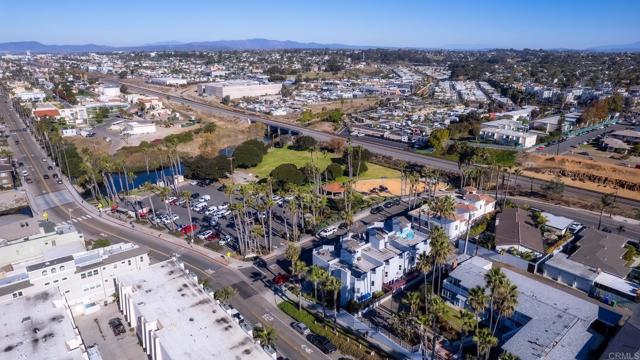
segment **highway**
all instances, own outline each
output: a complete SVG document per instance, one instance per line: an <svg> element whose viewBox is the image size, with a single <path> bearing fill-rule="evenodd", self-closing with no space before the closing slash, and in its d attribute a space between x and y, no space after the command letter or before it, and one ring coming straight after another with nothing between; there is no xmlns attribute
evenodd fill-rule
<svg viewBox="0 0 640 360"><path fill-rule="evenodd" d="M7 127L13 131L9 143L15 159L24 163L24 167L17 170L26 169L33 180L33 184L23 184L36 217L40 217L47 211L49 220L58 223L69 220L88 239L105 238L115 242L132 242L149 248L151 258L157 261L166 259L177 253L188 267L202 278L209 279L212 288L230 285L237 289L238 293L230 302L253 324L264 323L274 327L278 335L276 346L279 353L293 359L329 359L290 327L291 320L276 307L274 293L263 283L261 271L249 264L241 268L229 267L222 258L213 257L195 250L185 243L169 241L140 230L140 226L133 230L127 223L110 218L106 215L100 216L70 190L72 186L65 180L64 184L57 184L55 179L43 180L44 174L60 173L56 166L53 171L46 169L52 160L46 159L42 149L29 132L23 130L26 126L4 99L0 98L0 114L6 121Z"/></svg>
<svg viewBox="0 0 640 360"><path fill-rule="evenodd" d="M214 106L175 95L117 80L110 79L119 84L124 84L130 89L143 94L152 95L178 102L197 110L219 116L233 117L262 123L266 125L288 129L302 134L311 136L320 141L327 141L333 138L345 138L343 137L292 124L269 119L253 114L248 114L235 110L231 110ZM353 144L362 146L375 153L392 157L396 159L414 163L434 168L448 172L458 173L458 167L456 162L431 157L379 142L374 139L367 139L363 137L351 138ZM601 193L565 185L564 193L577 198L590 198L597 202L602 195ZM539 188L548 182L522 176L517 180L521 188L528 189L532 183L535 188ZM635 207L640 207L640 201L619 197L617 202Z"/></svg>

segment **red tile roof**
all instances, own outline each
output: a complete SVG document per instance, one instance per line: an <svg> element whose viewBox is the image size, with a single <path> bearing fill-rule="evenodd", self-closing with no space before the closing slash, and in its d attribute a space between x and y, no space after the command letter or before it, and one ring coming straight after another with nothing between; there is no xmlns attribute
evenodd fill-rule
<svg viewBox="0 0 640 360"><path fill-rule="evenodd" d="M33 110L33 115L34 115L40 118L47 116L50 117L56 117L60 116L58 109L35 109L37 110Z"/></svg>

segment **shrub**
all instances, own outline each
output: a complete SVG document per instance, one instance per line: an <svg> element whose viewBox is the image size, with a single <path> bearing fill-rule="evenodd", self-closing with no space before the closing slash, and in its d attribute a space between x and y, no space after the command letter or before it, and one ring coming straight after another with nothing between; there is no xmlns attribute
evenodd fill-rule
<svg viewBox="0 0 640 360"><path fill-rule="evenodd" d="M264 154L266 153L266 148L262 142L255 140L248 140L240 145L236 148L233 154L235 161L236 166L242 168L247 168L255 166L261 162Z"/></svg>
<svg viewBox="0 0 640 360"><path fill-rule="evenodd" d="M273 170L272 170L270 174L274 181L278 184L278 188L288 183L292 184L301 185L305 182L305 176L294 164L286 163L278 166Z"/></svg>
<svg viewBox="0 0 640 360"><path fill-rule="evenodd" d="M213 158L208 158L201 156L195 157L184 161L185 169L185 176L192 179L209 179L216 180L225 177L230 170L231 165L229 159L223 156L217 156Z"/></svg>
<svg viewBox="0 0 640 360"><path fill-rule="evenodd" d="M343 174L343 169L341 165L336 163L330 163L325 170L327 176L329 180L334 180L339 177Z"/></svg>
<svg viewBox="0 0 640 360"><path fill-rule="evenodd" d="M306 136L300 136L296 138L292 147L292 149L302 151L310 149L316 146L317 142L313 137L304 135Z"/></svg>

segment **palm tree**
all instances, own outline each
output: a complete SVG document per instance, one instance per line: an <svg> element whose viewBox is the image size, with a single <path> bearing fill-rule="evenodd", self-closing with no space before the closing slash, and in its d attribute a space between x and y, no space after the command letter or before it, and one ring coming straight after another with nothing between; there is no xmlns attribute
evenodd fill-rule
<svg viewBox="0 0 640 360"><path fill-rule="evenodd" d="M427 330L431 327L431 317L428 313L421 316L417 319L417 325L419 329L419 333L420 337L422 354L422 360L427 360L428 358L427 354L428 342L429 339Z"/></svg>
<svg viewBox="0 0 640 360"><path fill-rule="evenodd" d="M326 290L332 292L333 296L334 314L334 322L337 322L337 317L338 301L337 297L342 285L340 280L334 276L329 276L325 282L324 281L324 286Z"/></svg>
<svg viewBox="0 0 640 360"><path fill-rule="evenodd" d="M455 201L453 197L449 195L437 197L433 205L433 210L436 216L440 218L440 219L447 218L453 215L455 211Z"/></svg>
<svg viewBox="0 0 640 360"><path fill-rule="evenodd" d="M506 276L499 267L492 267L484 276L487 287L489 291L489 311L490 313L489 318L489 328L492 328L493 324L493 318L495 306L494 303L497 298L504 287L508 280Z"/></svg>
<svg viewBox="0 0 640 360"><path fill-rule="evenodd" d="M418 257L416 267L423 275L424 298L425 314L428 310L428 297L427 274L431 271L432 267L431 259L429 257L427 253L421 253Z"/></svg>
<svg viewBox="0 0 640 360"><path fill-rule="evenodd" d="M317 289L319 283L325 280L328 275L327 271L320 267L316 265L312 265L314 266L311 266L308 278L313 284L314 288L314 299L318 302Z"/></svg>
<svg viewBox="0 0 640 360"><path fill-rule="evenodd" d="M225 286L215 291L214 294L215 299L219 300L220 302L225 303L236 295L236 289L230 286Z"/></svg>
<svg viewBox="0 0 640 360"><path fill-rule="evenodd" d="M478 359L482 357L488 359L490 351L493 346L497 345L497 338L493 336L488 328L480 328L476 333L476 334L473 338L474 342L476 342L477 346Z"/></svg>
<svg viewBox="0 0 640 360"><path fill-rule="evenodd" d="M190 230L188 237L189 237L191 242L193 242L193 237L194 233L192 217L190 203L191 198L192 194L190 191L184 191L180 193L180 197L184 200L185 200L188 214Z"/></svg>
<svg viewBox="0 0 640 360"><path fill-rule="evenodd" d="M487 305L487 297L485 293L485 288L477 286L470 289L468 294L469 294L467 302L473 311L476 318L476 332L477 332L479 321L480 323L480 315L484 313L486 309Z"/></svg>
<svg viewBox="0 0 640 360"><path fill-rule="evenodd" d="M255 336L259 341L262 346L271 346L275 343L277 336L275 329L270 326L266 325L256 329Z"/></svg>
<svg viewBox="0 0 640 360"><path fill-rule="evenodd" d="M521 359L517 356L509 352L505 351L500 355L498 359L501 360L518 360Z"/></svg>
<svg viewBox="0 0 640 360"><path fill-rule="evenodd" d="M170 222L171 226L170 226L173 231L174 225L171 208L167 201L171 194L171 190L168 186L163 186L158 189L158 193L160 198L161 198L165 205L165 209L167 212L171 220Z"/></svg>
<svg viewBox="0 0 640 360"><path fill-rule="evenodd" d="M518 189L518 179L521 175L522 177L523 172L521 168L515 168L513 172L515 178L514 179L514 188L517 189Z"/></svg>
<svg viewBox="0 0 640 360"><path fill-rule="evenodd" d="M302 285L303 275L307 270L307 265L301 260L295 259L291 266L291 270L292 276L294 276L297 280L298 300L299 310L303 309L301 303L302 297Z"/></svg>
<svg viewBox="0 0 640 360"><path fill-rule="evenodd" d="M613 194L605 194L601 197L599 205L600 211L598 225L597 229L600 230L601 227L603 214L605 210L606 209L613 205L614 201L613 200Z"/></svg>
<svg viewBox="0 0 640 360"><path fill-rule="evenodd" d="M462 358L463 353L463 349L464 339L470 332L476 328L476 323L477 323L475 315L470 312L466 310L462 310L460 313L461 325L460 343L459 354L459 358Z"/></svg>
<svg viewBox="0 0 640 360"><path fill-rule="evenodd" d="M495 334L501 318L504 317L508 317L512 315L518 302L518 295L517 286L512 284L507 280L502 291L501 291L497 300L498 316L495 322L494 328L492 333L495 337Z"/></svg>
<svg viewBox="0 0 640 360"><path fill-rule="evenodd" d="M436 343L439 323L441 318L446 310L446 306L442 298L438 296L430 297L430 304L429 309L430 315L432 322L432 357L431 355L432 360L435 360L436 350Z"/></svg>
<svg viewBox="0 0 640 360"><path fill-rule="evenodd" d="M153 192L156 188L157 187L148 182L145 182L142 186L143 191L148 192L147 198L149 202L151 209L151 210L155 217L155 210L154 205L152 199ZM147 216L147 219L149 219L149 216Z"/></svg>
<svg viewBox="0 0 640 360"><path fill-rule="evenodd" d="M432 259L434 268L436 268L438 273L438 289L437 294L440 294L440 284L443 267L446 264L449 257L453 252L454 250L446 235L441 227L437 227L432 230L430 245L431 249L430 254L430 258ZM434 278L432 275L432 280ZM433 280L432 285L433 287Z"/></svg>
<svg viewBox="0 0 640 360"><path fill-rule="evenodd" d="M416 291L411 291L413 292L408 292L402 300L404 304L409 306L410 310L410 317L415 318L418 312L419 307L422 299L420 293Z"/></svg>

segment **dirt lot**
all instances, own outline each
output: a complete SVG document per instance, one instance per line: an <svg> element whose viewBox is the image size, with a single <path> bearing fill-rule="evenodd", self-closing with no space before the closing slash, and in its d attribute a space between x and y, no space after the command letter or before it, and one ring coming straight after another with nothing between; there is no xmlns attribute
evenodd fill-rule
<svg viewBox="0 0 640 360"><path fill-rule="evenodd" d="M354 188L356 191L364 193L369 193L372 189L377 188L382 185L388 188L388 192L381 192L377 194L380 196L397 196L401 195L401 187L402 187L400 179L373 179L369 180L361 180L355 183ZM417 191L422 192L425 187L423 183L419 183L417 186ZM409 184L407 183L405 184L404 195L408 194L409 190ZM438 185L438 189L442 189L446 188L446 184L442 183Z"/></svg>
<svg viewBox="0 0 640 360"><path fill-rule="evenodd" d="M640 200L640 169L630 168L602 162L582 157L570 156L545 156L533 154L528 154L520 160L523 165L524 175L546 180L559 176L565 184L604 193L612 193L617 191L618 196Z"/></svg>

